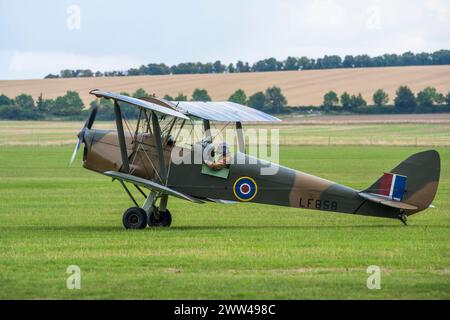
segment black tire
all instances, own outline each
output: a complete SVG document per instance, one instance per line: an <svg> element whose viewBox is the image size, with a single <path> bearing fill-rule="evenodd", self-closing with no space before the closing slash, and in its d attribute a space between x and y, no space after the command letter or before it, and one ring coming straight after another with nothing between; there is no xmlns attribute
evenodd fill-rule
<svg viewBox="0 0 450 320"><path fill-rule="evenodd" d="M170 212L167 208L165 212L159 212L158 211L157 207L149 215L148 224L151 227L170 227L170 226L172 222L172 217ZM157 213L157 211L159 216L157 219L155 213Z"/></svg>
<svg viewBox="0 0 450 320"><path fill-rule="evenodd" d="M143 229L146 227L148 218L146 212L141 208L137 207L133 207L128 209L127 209L123 215L123 224L126 229Z"/></svg>

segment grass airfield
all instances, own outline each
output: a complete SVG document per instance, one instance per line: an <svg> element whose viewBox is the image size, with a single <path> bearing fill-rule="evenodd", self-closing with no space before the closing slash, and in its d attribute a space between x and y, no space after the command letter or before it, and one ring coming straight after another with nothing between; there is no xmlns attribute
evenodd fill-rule
<svg viewBox="0 0 450 320"><path fill-rule="evenodd" d="M82 168L80 154L72 168L66 168L73 146L59 143L68 134L64 129L54 135L54 143L22 143L0 146L0 299L7 299L240 299L450 299L450 149L444 146L435 148L442 154L442 168L440 188L434 204L436 208L411 217L407 228L397 221L250 204L226 205L210 204L196 205L173 199L168 200L174 223L170 229L148 229L141 231L125 231L122 225L122 212L132 204L118 183ZM360 189L368 187L385 171L389 170L413 153L429 149L425 146L347 146L298 145L281 147L281 164ZM81 290L66 289L66 267L77 264L81 269ZM368 290L366 268L375 264L382 269L380 290ZM397 126L399 133L412 130L406 124ZM336 128L324 126L320 131L324 135ZM379 132L391 132L393 127L386 124ZM450 133L440 127L438 136ZM4 129L10 123L0 123L0 130ZM303 127L298 127L298 135L304 134ZM14 134L15 130L7 130L4 134ZM311 141L320 134L311 133Z"/></svg>

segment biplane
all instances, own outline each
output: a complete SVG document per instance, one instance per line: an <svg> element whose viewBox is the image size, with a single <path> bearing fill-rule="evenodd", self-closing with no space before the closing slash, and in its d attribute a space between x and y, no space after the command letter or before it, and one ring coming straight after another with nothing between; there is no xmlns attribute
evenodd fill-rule
<svg viewBox="0 0 450 320"><path fill-rule="evenodd" d="M243 123L279 122L278 118L257 110L231 102L171 102L153 96L136 98L95 89L89 92L98 98L108 99L114 101L115 130L93 129L97 111L94 107L78 135L79 139L70 161L72 163L80 147L84 144L83 166L87 169L100 173L119 182L134 205L123 213L123 226L128 229L142 229L146 227L169 227L173 221L168 206L169 196L197 204L212 202L224 204L240 202L254 203L394 219L398 219L406 224L407 217L430 207L437 191L440 175L440 157L437 151L432 150L414 154L392 170L383 174L371 187L361 191L321 178L259 159L253 159L247 152L243 131ZM225 144L220 148L214 145L211 130L211 123L231 123L237 137L237 150L231 156L244 161L227 163L229 150ZM191 121L201 122L202 138L196 145L185 146L178 144L178 131ZM131 108L138 112L135 127L130 129L124 118L124 108ZM184 159L194 159L199 149L201 154L201 161L184 161L174 164L173 155L180 155ZM261 169L273 164L277 169L273 175L261 175ZM145 198L140 206L131 189L131 185ZM204 151L208 147L213 159L203 159ZM222 156L222 162L218 163L215 158L218 154Z"/></svg>

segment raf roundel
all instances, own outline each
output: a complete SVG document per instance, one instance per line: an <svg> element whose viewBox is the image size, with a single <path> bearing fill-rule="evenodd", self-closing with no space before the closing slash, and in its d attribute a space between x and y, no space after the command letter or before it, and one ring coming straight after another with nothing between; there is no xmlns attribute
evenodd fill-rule
<svg viewBox="0 0 450 320"><path fill-rule="evenodd" d="M235 197L241 201L246 202L250 201L256 196L258 189L255 180L249 177L241 177L235 181L233 188L233 190Z"/></svg>

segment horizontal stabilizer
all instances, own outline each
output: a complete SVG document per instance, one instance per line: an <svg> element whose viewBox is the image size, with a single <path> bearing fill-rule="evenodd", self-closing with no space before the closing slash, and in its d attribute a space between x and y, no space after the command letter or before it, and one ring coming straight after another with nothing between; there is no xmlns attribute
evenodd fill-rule
<svg viewBox="0 0 450 320"><path fill-rule="evenodd" d="M416 210L419 208L418 207L402 202L390 199L389 197L374 194L362 192L358 194L365 199L370 201L373 202L382 204L391 207L404 210Z"/></svg>
<svg viewBox="0 0 450 320"><path fill-rule="evenodd" d="M196 203L203 203L203 201L189 196L174 190L165 186L159 184L152 181L148 180L128 174L118 172L114 171L108 171L103 173L104 174L115 179L128 182L140 186L145 187L151 190L155 190L164 194L174 196L186 200Z"/></svg>

